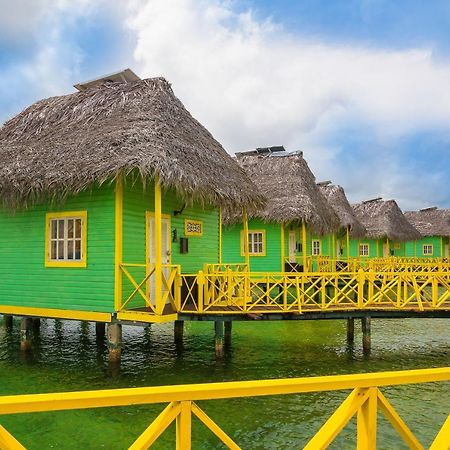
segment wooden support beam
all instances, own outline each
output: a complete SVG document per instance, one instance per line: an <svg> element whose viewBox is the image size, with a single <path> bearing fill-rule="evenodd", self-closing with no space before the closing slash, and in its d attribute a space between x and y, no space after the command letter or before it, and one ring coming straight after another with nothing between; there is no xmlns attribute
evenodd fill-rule
<svg viewBox="0 0 450 450"><path fill-rule="evenodd" d="M99 340L103 340L105 336L105 323L101 322L96 322L95 331L96 329L96 338Z"/></svg>
<svg viewBox="0 0 450 450"><path fill-rule="evenodd" d="M4 315L3 318L4 322L4 326L6 330L11 330L13 325L13 316L11 315Z"/></svg>
<svg viewBox="0 0 450 450"><path fill-rule="evenodd" d="M122 325L118 323L108 323L107 334L108 341L109 363L115 363L120 362L122 349Z"/></svg>
<svg viewBox="0 0 450 450"><path fill-rule="evenodd" d="M219 357L223 355L224 343L224 322L222 321L216 321L214 322L215 330L215 348L216 356L220 356Z"/></svg>
<svg viewBox="0 0 450 450"><path fill-rule="evenodd" d="M232 336L232 326L233 322L231 321L228 321L224 322L224 344L226 347L230 347L231 346Z"/></svg>
<svg viewBox="0 0 450 450"><path fill-rule="evenodd" d="M361 319L362 326L363 342L363 352L366 353L370 353L371 349L371 318L370 316L366 316Z"/></svg>
<svg viewBox="0 0 450 450"><path fill-rule="evenodd" d="M32 318L30 317L23 317L21 321L20 334L20 349L23 351L27 351L31 350L32 328Z"/></svg>
<svg viewBox="0 0 450 450"><path fill-rule="evenodd" d="M176 343L178 344L182 343L183 339L184 331L184 321L180 320L175 320L174 323L174 338Z"/></svg>
<svg viewBox="0 0 450 450"><path fill-rule="evenodd" d="M354 318L347 318L347 343L353 343L354 341Z"/></svg>

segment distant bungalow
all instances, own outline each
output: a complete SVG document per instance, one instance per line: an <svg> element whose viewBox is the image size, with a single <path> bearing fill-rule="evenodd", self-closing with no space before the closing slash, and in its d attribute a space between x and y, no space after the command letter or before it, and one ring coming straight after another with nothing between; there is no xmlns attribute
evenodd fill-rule
<svg viewBox="0 0 450 450"><path fill-rule="evenodd" d="M440 257L449 258L450 218L450 209L438 209L436 206L415 211L408 211L404 213L409 222L420 232L421 238L414 242L408 243L409 251L410 256L430 258L428 257Z"/></svg>
<svg viewBox="0 0 450 450"><path fill-rule="evenodd" d="M246 174L202 125L191 116L163 78L140 80L130 69L113 75L77 85L78 92L37 102L4 124L0 131L0 194L3 206L0 216L0 314L62 318L108 322L115 320L155 321L165 313L174 309L172 272L179 267L182 272L195 273L207 263L219 263L220 233L219 208L232 208L242 212L263 205L263 200Z"/></svg>
<svg viewBox="0 0 450 450"><path fill-rule="evenodd" d="M267 271L304 270L311 256L327 255L330 250L328 240L322 240L323 236L337 232L340 227L339 218L322 194L301 152L289 153L281 147L262 148L248 152L236 154L237 161L256 185L260 193L267 198L267 206L248 216L248 240L246 244L246 235L238 210L224 211L224 224L222 248L222 262L227 263L244 263L246 258L245 249L247 244L249 250L248 259L251 271Z"/></svg>
<svg viewBox="0 0 450 450"><path fill-rule="evenodd" d="M340 224L340 228L334 238L335 242L334 250L329 256L334 258L341 259L359 256L359 250L357 247L357 239L363 238L366 233L366 228L357 217L346 196L344 190L341 186L331 184L330 181L317 183L322 193L339 218Z"/></svg>
<svg viewBox="0 0 450 450"><path fill-rule="evenodd" d="M394 256L403 257L407 256L406 243L420 238L420 234L406 218L394 200L388 200L384 201L380 198L377 198L352 205L356 215L359 220L365 227L367 231L365 239L357 240L358 256L362 258L369 258Z"/></svg>

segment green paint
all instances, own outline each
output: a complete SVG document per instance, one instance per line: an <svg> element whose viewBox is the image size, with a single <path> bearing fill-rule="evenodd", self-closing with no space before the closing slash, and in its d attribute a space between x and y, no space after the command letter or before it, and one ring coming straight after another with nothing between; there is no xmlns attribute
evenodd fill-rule
<svg viewBox="0 0 450 450"><path fill-rule="evenodd" d="M44 205L28 210L14 213L0 212L0 228L2 232L0 236L0 298L3 305L23 306L88 311L108 312L113 310L114 276L114 186L106 185L100 188L95 188L68 199L63 207L53 208ZM44 267L45 255L45 213L51 211L76 211L87 210L87 268L48 268Z"/></svg>

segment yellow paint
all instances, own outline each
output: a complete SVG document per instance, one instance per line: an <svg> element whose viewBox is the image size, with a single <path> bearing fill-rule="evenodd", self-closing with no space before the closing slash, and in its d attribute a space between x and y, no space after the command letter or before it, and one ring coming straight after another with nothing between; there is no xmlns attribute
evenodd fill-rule
<svg viewBox="0 0 450 450"><path fill-rule="evenodd" d="M443 239L441 236L440 241L440 257L442 258L444 255L443 243Z"/></svg>
<svg viewBox="0 0 450 450"><path fill-rule="evenodd" d="M0 305L0 314L20 316L27 316L47 318L56 318L72 320L80 320L104 322L111 322L111 313L98 312L56 309L29 307L2 305Z"/></svg>
<svg viewBox="0 0 450 450"><path fill-rule="evenodd" d="M185 236L202 236L203 234L203 222L198 220L189 219L185 219L184 222L184 232ZM191 226L198 227L199 230L193 230L192 231Z"/></svg>
<svg viewBox="0 0 450 450"><path fill-rule="evenodd" d="M280 235L281 263L281 272L284 272L285 264L285 236L284 223L281 223L280 226Z"/></svg>
<svg viewBox="0 0 450 450"><path fill-rule="evenodd" d="M241 230L240 239L240 245L241 251L240 255L245 257L246 253L245 249L248 249L248 235L250 234L257 233L261 233L262 235L262 244L263 244L261 253L256 253L248 251L247 250L248 255L253 257L254 255L255 257L262 256L266 256L266 230L260 229L261 230L247 229L247 233L246 234L244 230ZM245 240L245 236L247 236L247 244L246 246Z"/></svg>
<svg viewBox="0 0 450 450"><path fill-rule="evenodd" d="M222 264L222 241L223 237L222 222L222 208L220 208L219 211L219 242L218 259L218 263L221 264Z"/></svg>
<svg viewBox="0 0 450 450"><path fill-rule="evenodd" d="M370 255L370 244L368 243L359 243L359 253L358 251L359 257L364 258L368 258ZM362 249L366 247L367 249L367 254L364 254L362 250Z"/></svg>
<svg viewBox="0 0 450 450"><path fill-rule="evenodd" d="M306 272L307 270L307 247L308 249L307 241L306 224L304 220L302 220L302 246L303 266L303 271Z"/></svg>
<svg viewBox="0 0 450 450"><path fill-rule="evenodd" d="M135 311L122 311L117 313L117 319L120 320L139 323L165 323L174 321L178 319L178 314L174 314L158 315L145 312Z"/></svg>
<svg viewBox="0 0 450 450"><path fill-rule="evenodd" d="M238 445L213 421L194 402L210 400L330 392L353 390L305 446L306 450L318 450L327 448L356 414L357 420L357 449L374 449L376 445L377 421L377 412L382 413L398 433L400 438L411 449L423 450L423 447L380 390L385 387L450 381L450 367L440 368L314 377L226 382L168 386L160 386L38 394L10 395L0 397L0 415L27 413L64 411L70 410L157 404L164 403L168 404L158 416L131 445L131 449L142 449L152 445L173 421L177 421L176 432L177 448L187 450L191 448L192 431L191 424L193 414L206 426L229 448L235 450L239 449ZM447 418L430 449L435 450L448 448L450 433L450 418ZM5 441L14 443L13 438L4 428L0 428L0 443L5 447Z"/></svg>
<svg viewBox="0 0 450 450"><path fill-rule="evenodd" d="M433 256L434 252L434 249L433 244L423 244L422 251L422 255L425 256ZM428 250L432 250L426 252L426 248ZM441 250L441 254L442 256L442 252Z"/></svg>
<svg viewBox="0 0 450 450"><path fill-rule="evenodd" d="M332 249L331 254L333 258L336 258L336 236L334 232L332 235Z"/></svg>
<svg viewBox="0 0 450 450"><path fill-rule="evenodd" d="M349 227L348 225L346 231L346 235L347 253L347 259L350 258L350 232Z"/></svg>
<svg viewBox="0 0 450 450"><path fill-rule="evenodd" d="M122 297L122 274L120 266L122 262L123 248L123 181L121 175L116 179L115 198L115 265L114 298L114 303L115 311L119 311L121 309Z"/></svg>
<svg viewBox="0 0 450 450"><path fill-rule="evenodd" d="M312 255L315 256L321 256L322 254L322 243L320 239L314 239L311 241L311 245ZM318 253L314 253L315 243L318 243L318 247L319 251Z"/></svg>
<svg viewBox="0 0 450 450"><path fill-rule="evenodd" d="M155 301L158 314L162 314L164 308L164 304L162 304L162 299L163 283L162 279L163 275L162 270L162 226L161 222L162 216L162 202L161 187L158 175L155 175L154 186L154 203L155 213L154 211L155 225L154 229L155 235Z"/></svg>
<svg viewBox="0 0 450 450"><path fill-rule="evenodd" d="M46 214L45 239L45 267L60 268L87 268L87 210L83 211L52 212ZM51 220L61 218L82 218L82 241L81 245L82 253L82 261L56 261L50 259L50 234Z"/></svg>
<svg viewBox="0 0 450 450"><path fill-rule="evenodd" d="M244 256L244 260L247 267L247 270L250 271L250 261L249 246L248 235L249 231L248 226L248 218L246 210L244 208L243 213L243 229L244 237L243 235ZM265 237L264 240L265 242Z"/></svg>

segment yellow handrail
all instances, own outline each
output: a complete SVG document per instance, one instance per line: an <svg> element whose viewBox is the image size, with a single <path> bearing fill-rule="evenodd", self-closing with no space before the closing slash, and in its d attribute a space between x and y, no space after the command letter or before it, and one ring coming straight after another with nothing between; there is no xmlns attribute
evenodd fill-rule
<svg viewBox="0 0 450 450"><path fill-rule="evenodd" d="M421 444L379 389L380 387L435 382L450 381L450 367L402 371L271 380L262 380L152 387L42 394L11 395L0 397L0 415L24 413L163 403L170 403L165 409L143 433L130 448L146 448L154 442L174 420L177 420L177 442L180 448L190 449L191 435L191 419L192 413L212 431L229 448L240 448L237 444L203 411L193 402L203 400L213 400L230 398L293 394L345 390L353 390L350 394L313 437L305 448L310 449L319 449L327 447L356 413L357 416L358 449L375 448L376 438L376 416L378 409L385 415L402 438L411 448L422 449ZM437 435L433 449L446 448L437 446L439 442L444 442L448 445L449 420ZM0 442L6 448L23 448L16 446L6 446L4 442L18 442L0 425Z"/></svg>

